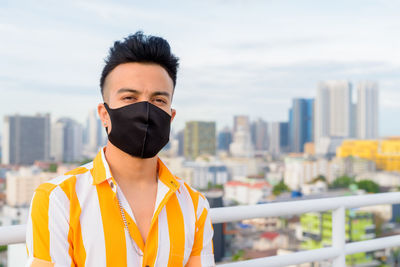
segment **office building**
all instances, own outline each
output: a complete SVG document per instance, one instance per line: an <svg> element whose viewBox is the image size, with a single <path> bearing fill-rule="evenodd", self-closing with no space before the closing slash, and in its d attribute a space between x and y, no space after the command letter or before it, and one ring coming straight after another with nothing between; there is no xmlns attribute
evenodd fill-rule
<svg viewBox="0 0 400 267"><path fill-rule="evenodd" d="M234 157L253 157L254 153L254 148L253 144L251 140L251 136L250 129L239 126L237 129L234 133L233 137L233 141L230 145L229 150L230 154Z"/></svg>
<svg viewBox="0 0 400 267"><path fill-rule="evenodd" d="M105 130L101 123L101 121L98 116L96 110L91 110L88 115L87 120L85 137L86 139L84 143L85 143L88 154L95 154L98 152L99 148L105 144L107 139Z"/></svg>
<svg viewBox="0 0 400 267"><path fill-rule="evenodd" d="M49 113L44 115L26 116L16 115L4 117L2 144L2 163L5 164L31 165L36 161L48 160L50 152L50 117Z"/></svg>
<svg viewBox="0 0 400 267"><path fill-rule="evenodd" d="M237 132L240 129L247 131L250 131L250 121L248 116L242 115L237 115L235 116L234 117L234 125L233 132Z"/></svg>
<svg viewBox="0 0 400 267"><path fill-rule="evenodd" d="M182 130L181 130L176 134L176 138L178 141L178 156L184 156L184 132L185 132L183 128Z"/></svg>
<svg viewBox="0 0 400 267"><path fill-rule="evenodd" d="M83 140L83 130L81 125L75 121L69 118L61 118L55 122L52 126L51 137L51 155L52 159L58 162L74 162L82 160Z"/></svg>
<svg viewBox="0 0 400 267"><path fill-rule="evenodd" d="M289 133L290 151L298 153L304 152L304 145L309 142L313 142L313 123L314 103L314 99L298 99L293 99L292 106L289 112Z"/></svg>
<svg viewBox="0 0 400 267"><path fill-rule="evenodd" d="M283 153L287 153L289 150L289 123L287 122L273 122L272 124L271 122L270 133L269 152L274 155L278 155Z"/></svg>
<svg viewBox="0 0 400 267"><path fill-rule="evenodd" d="M194 159L201 155L216 155L216 126L215 122L190 121L186 123L184 134L184 156L190 159Z"/></svg>
<svg viewBox="0 0 400 267"><path fill-rule="evenodd" d="M387 138L389 139L375 140L347 140L343 141L342 145L337 149L337 157L341 158L352 157L356 157L373 161L376 165L376 168L380 170L391 171L400 171L400 138Z"/></svg>
<svg viewBox="0 0 400 267"><path fill-rule="evenodd" d="M251 136L252 142L254 146L255 151L267 151L268 149L268 138L269 140L268 133L268 123L261 119L259 119L251 123Z"/></svg>
<svg viewBox="0 0 400 267"><path fill-rule="evenodd" d="M229 151L229 147L232 141L232 134L229 128L225 128L220 132L218 134L218 146L217 146L219 151Z"/></svg>
<svg viewBox="0 0 400 267"><path fill-rule="evenodd" d="M359 83L357 89L357 94L358 98L357 105L357 137L360 139L375 139L379 137L379 127L378 108L379 98L378 85L374 82L365 81Z"/></svg>
<svg viewBox="0 0 400 267"><path fill-rule="evenodd" d="M314 138L317 142L320 138L329 137L342 137L347 138L353 136L352 124L356 122L352 121L353 118L352 97L352 84L346 81L327 81L318 83L317 96L315 101Z"/></svg>

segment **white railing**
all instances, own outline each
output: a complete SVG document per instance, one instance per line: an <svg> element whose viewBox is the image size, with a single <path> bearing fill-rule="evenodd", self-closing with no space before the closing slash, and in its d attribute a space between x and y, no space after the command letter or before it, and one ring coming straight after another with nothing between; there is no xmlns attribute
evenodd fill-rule
<svg viewBox="0 0 400 267"><path fill-rule="evenodd" d="M219 265L221 267L237 267L248 266L257 267L294 265L303 263L320 261L325 260L333 260L333 267L345 267L345 256L351 254L378 250L391 247L400 246L400 235L381 238L376 238L371 240L348 243L345 242L345 209L350 208L387 204L396 204L400 203L400 192L395 192L391 193L386 193L341 197L306 200L301 200L286 202L279 202L255 205L218 208L213 208L210 212L213 223L217 223L230 222L256 218L298 215L309 212L318 212L332 210L332 246L324 248L312 250L297 252L291 254L274 256ZM12 244L25 242L25 225L0 227L0 245Z"/></svg>

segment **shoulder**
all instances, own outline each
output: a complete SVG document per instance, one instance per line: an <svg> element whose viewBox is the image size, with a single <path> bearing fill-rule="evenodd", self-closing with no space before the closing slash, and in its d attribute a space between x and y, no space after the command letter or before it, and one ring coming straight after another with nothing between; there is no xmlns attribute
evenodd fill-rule
<svg viewBox="0 0 400 267"><path fill-rule="evenodd" d="M190 197L197 216L198 218L204 209L209 209L209 204L207 198L200 192L186 183L183 179L176 177L176 180L180 183L180 187L179 188L180 194L186 194Z"/></svg>

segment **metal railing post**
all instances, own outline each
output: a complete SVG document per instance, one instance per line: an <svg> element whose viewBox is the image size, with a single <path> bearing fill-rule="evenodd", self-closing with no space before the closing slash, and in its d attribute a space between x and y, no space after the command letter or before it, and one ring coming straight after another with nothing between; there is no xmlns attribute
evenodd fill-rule
<svg viewBox="0 0 400 267"><path fill-rule="evenodd" d="M332 247L339 251L339 256L333 259L333 267L344 267L346 266L345 255L345 241L346 243L345 236L345 208L342 206L332 211Z"/></svg>

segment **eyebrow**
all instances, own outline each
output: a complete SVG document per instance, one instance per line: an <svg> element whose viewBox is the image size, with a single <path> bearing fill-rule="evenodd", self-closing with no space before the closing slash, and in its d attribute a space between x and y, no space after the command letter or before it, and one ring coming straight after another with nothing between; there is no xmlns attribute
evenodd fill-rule
<svg viewBox="0 0 400 267"><path fill-rule="evenodd" d="M137 90L128 88L122 88L118 90L117 93L118 94L129 92L137 94L141 93Z"/></svg>
<svg viewBox="0 0 400 267"><path fill-rule="evenodd" d="M163 91L157 91L153 93L152 92L152 96L159 96L160 95L170 97L170 93Z"/></svg>
<svg viewBox="0 0 400 267"><path fill-rule="evenodd" d="M128 88L122 88L118 90L117 93L118 94L124 93L128 92L136 94L140 94L141 92L139 90ZM152 93L152 96L165 96L170 97L170 93L163 91L156 91Z"/></svg>

